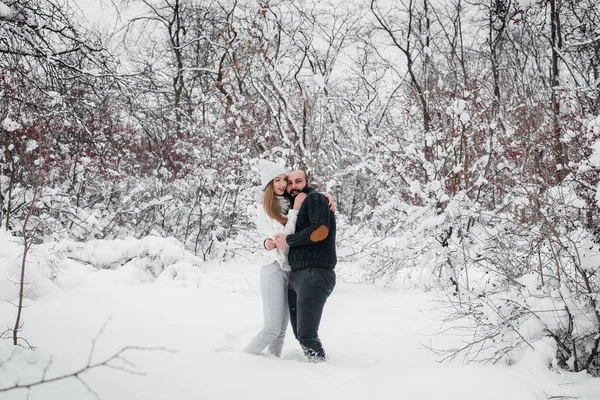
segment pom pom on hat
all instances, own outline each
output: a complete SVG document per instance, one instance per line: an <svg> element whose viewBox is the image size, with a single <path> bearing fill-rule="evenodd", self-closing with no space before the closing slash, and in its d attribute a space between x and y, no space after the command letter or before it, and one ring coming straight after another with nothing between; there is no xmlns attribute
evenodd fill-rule
<svg viewBox="0 0 600 400"><path fill-rule="evenodd" d="M259 160L259 164L261 183L263 191L269 183L276 177L283 174L287 174L287 172L282 165L266 160Z"/></svg>

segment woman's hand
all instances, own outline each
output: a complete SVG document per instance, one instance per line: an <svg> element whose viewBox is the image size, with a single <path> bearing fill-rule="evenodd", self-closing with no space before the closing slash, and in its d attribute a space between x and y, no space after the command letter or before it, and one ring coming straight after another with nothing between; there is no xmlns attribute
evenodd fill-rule
<svg viewBox="0 0 600 400"><path fill-rule="evenodd" d="M327 198L329 205L331 211L335 213L336 211L336 206L334 202L333 198L331 194L330 195L329 193L325 194L326 199Z"/></svg>
<svg viewBox="0 0 600 400"><path fill-rule="evenodd" d="M299 210L302 204L306 197L306 193L300 193L294 198L294 202L293 209L295 210Z"/></svg>
<svg viewBox="0 0 600 400"><path fill-rule="evenodd" d="M264 244L265 249L270 250L275 249L276 247L274 243L274 240L270 238L266 238L268 239L265 239Z"/></svg>

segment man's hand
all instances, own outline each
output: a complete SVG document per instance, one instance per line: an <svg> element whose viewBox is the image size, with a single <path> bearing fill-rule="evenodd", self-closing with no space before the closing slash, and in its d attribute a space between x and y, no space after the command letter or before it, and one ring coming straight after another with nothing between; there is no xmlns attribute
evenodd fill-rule
<svg viewBox="0 0 600 400"><path fill-rule="evenodd" d="M275 235L275 237L274 242L277 248L282 249L288 248L289 247L286 240L286 235L282 233L279 233Z"/></svg>
<svg viewBox="0 0 600 400"><path fill-rule="evenodd" d="M306 193L299 193L294 199L293 211L294 210L298 210L300 209L303 202L306 198Z"/></svg>
<svg viewBox="0 0 600 400"><path fill-rule="evenodd" d="M330 209L334 214L336 211L336 206L334 202L333 198L331 194L330 195L329 193L325 194L326 199L327 198Z"/></svg>
<svg viewBox="0 0 600 400"><path fill-rule="evenodd" d="M264 247L268 250L271 250L276 248L275 244L273 239L269 238L267 238L264 243Z"/></svg>

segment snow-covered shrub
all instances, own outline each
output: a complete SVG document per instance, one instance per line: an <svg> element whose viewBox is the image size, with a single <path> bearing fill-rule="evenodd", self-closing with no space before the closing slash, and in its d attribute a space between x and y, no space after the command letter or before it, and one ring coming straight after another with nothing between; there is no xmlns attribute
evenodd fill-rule
<svg viewBox="0 0 600 400"><path fill-rule="evenodd" d="M523 199L518 206L514 204L516 212L482 213L468 233L450 240L449 245L466 268L457 270L458 291L448 291L448 326L464 335L464 347L444 352L446 358L461 356L468 360L513 362L521 358L525 349L534 347L535 342L545 337L551 337L557 345L556 365L576 371L586 370L596 375L600 374L599 346L600 316L596 299L600 288L600 280L597 275L600 270L600 247L596 234L585 224L585 203L578 199L569 181L535 198ZM467 248L460 249L465 241L469 244Z"/></svg>
<svg viewBox="0 0 600 400"><path fill-rule="evenodd" d="M446 208L445 212L437 213L434 206L413 206L394 196L388 201L373 209L367 208L357 216L364 222L346 227L342 218L341 230L342 236L341 247L345 240L351 244L351 249L344 250L340 253L342 261L354 261L363 264L362 280L372 282L378 282L391 285L398 281L427 288L438 286L455 287L458 279L469 279L465 264L462 260L462 247L450 246L451 240L458 235L463 235L463 230L472 225L475 217L473 210L468 207L469 201L466 197L457 196Z"/></svg>
<svg viewBox="0 0 600 400"><path fill-rule="evenodd" d="M34 244L28 254L25 275L25 297L33 300L61 287L70 288L78 286L89 271L122 270L123 280L137 282L174 281L187 285L197 286L203 273L201 267L203 261L188 251L181 242L172 237L164 238L153 234L140 239L129 237L124 239L104 240L95 240L80 242L65 239L57 242ZM4 230L0 230L0 300L13 301L18 295L18 286L14 283L19 281L21 270L21 260L23 249L22 240L13 236Z"/></svg>
<svg viewBox="0 0 600 400"><path fill-rule="evenodd" d="M182 243L173 237L165 238L154 235L150 235L140 239L129 237L124 239L104 240L93 240L86 242L77 242L65 240L55 243L49 243L44 245L56 253L59 258L72 260L92 266L97 269L117 269L123 266L133 267L141 270L155 278L159 276L170 266L183 263L198 268L203 261L185 249Z"/></svg>
<svg viewBox="0 0 600 400"><path fill-rule="evenodd" d="M577 194L577 182L567 179L560 185L541 193L533 191L534 187L526 188L510 202L493 210L486 210L467 196L459 194L451 198L441 214L426 206L410 206L396 198L373 209L365 210L363 226L341 227L342 235L350 235L353 249L340 251L341 260L359 263L362 280L390 285L400 281L428 288L442 289L447 298L439 305L447 311L446 329L462 338L462 348L438 349L444 359L462 358L471 361L514 363L524 356L525 350L536 348L536 342L548 337L556 343L555 366L576 371L586 370L597 375L600 371L598 352L599 346L600 317L597 296L600 291L600 241L595 230L587 224L588 204Z"/></svg>

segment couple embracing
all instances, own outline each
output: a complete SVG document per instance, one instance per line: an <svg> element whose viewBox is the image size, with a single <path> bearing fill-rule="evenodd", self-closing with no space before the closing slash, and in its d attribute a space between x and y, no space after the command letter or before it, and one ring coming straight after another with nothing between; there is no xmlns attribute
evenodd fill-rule
<svg viewBox="0 0 600 400"><path fill-rule="evenodd" d="M281 356L287 325L291 321L293 332L309 361L322 363L327 358L318 334L318 330L325 302L335 287L336 279L334 268L337 261L335 245L336 227L333 202L312 188L304 171L294 170L288 174L282 166L266 160L259 160L261 183L264 194L257 212L257 227L260 234L265 238L264 243L270 263L261 268L260 283L263 305L264 323L263 328L243 350L248 353L259 354L266 348L275 356Z"/></svg>

